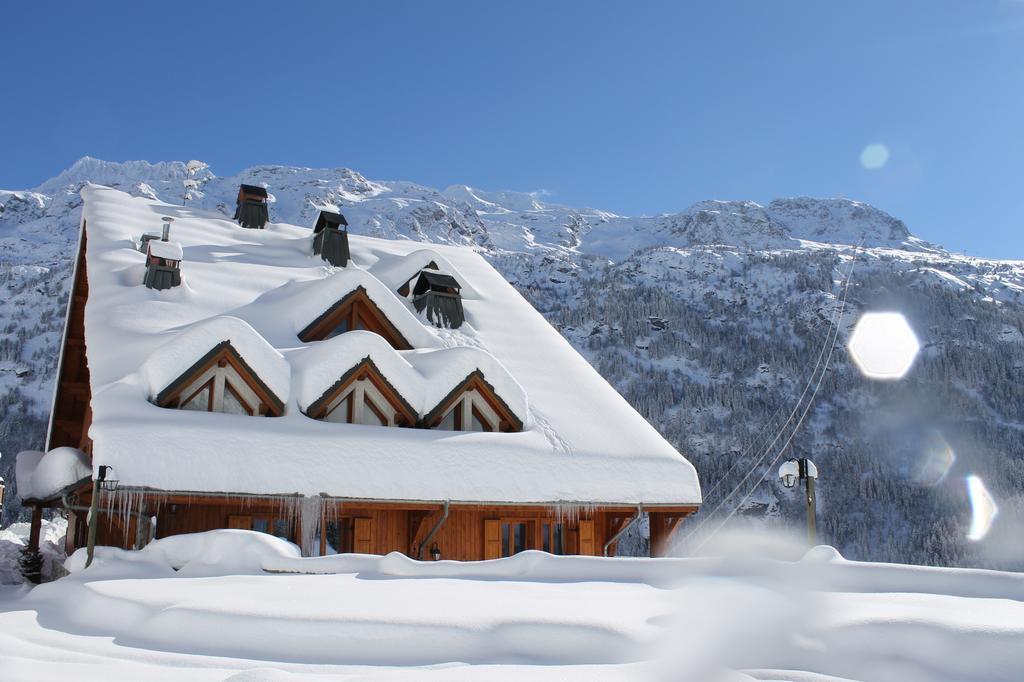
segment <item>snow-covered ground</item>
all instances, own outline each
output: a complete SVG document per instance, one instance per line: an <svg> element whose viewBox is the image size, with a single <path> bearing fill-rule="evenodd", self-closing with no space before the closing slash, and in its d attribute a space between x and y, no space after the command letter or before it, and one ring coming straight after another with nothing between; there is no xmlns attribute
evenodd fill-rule
<svg viewBox="0 0 1024 682"><path fill-rule="evenodd" d="M67 560L72 575L41 587L0 587L0 675L4 680L77 679L132 680L178 679L241 680L333 679L542 680L900 680L904 682L1024 679L1024 578L1022 574L848 562L828 547L818 547L799 560L761 558L730 553L692 559L612 559L552 556L533 551L488 563L416 562L401 555L301 558L291 543L247 531L228 530L161 540L134 554L100 547L95 565L84 571L82 551Z"/></svg>

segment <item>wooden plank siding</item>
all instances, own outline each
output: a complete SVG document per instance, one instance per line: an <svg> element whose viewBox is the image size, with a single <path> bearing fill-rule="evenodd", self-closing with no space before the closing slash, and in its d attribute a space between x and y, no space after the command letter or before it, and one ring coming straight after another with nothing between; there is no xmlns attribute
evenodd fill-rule
<svg viewBox="0 0 1024 682"><path fill-rule="evenodd" d="M551 508L539 506L490 506L461 504L450 506L448 517L422 552L422 558L429 559L431 546L436 545L443 559L478 560L499 557L510 552L503 542L503 528L517 526L527 529L523 542L525 549L544 549L544 525L553 534L556 523L562 526L562 553L600 556L604 545L636 512L628 507L599 508L575 518L561 517ZM275 529L297 544L301 536L301 520L291 511L297 509L288 498L225 497L156 494L141 505L147 517L156 516L156 538L222 528L263 529L273 533ZM352 534L350 551L381 555L396 551L415 557L420 543L441 518L441 505L428 503L399 504L325 502L320 521L324 523L351 522ZM124 520L101 513L98 534L98 543L130 548L136 540L137 520L133 515ZM681 520L696 509L679 508L668 512L652 512L652 548L656 553L664 550L669 537ZM325 534L314 538L312 554L326 550ZM84 539L81 532L74 535L75 546L82 546Z"/></svg>

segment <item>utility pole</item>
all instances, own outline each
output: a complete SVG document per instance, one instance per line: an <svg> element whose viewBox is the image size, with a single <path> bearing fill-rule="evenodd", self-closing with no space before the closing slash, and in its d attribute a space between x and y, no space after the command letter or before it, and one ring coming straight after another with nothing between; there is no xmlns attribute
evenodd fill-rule
<svg viewBox="0 0 1024 682"><path fill-rule="evenodd" d="M806 513L809 545L814 547L817 543L816 520L816 501L815 484L818 473L816 465L808 458L793 458L783 463L779 469L779 476L785 488L793 488L798 481L804 481Z"/></svg>

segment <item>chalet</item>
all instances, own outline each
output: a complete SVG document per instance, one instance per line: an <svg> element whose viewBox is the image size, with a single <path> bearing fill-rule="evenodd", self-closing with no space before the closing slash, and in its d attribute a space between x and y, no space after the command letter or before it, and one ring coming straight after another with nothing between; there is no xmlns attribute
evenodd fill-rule
<svg viewBox="0 0 1024 682"><path fill-rule="evenodd" d="M195 212L173 223L180 247L206 255L188 262L187 287L150 288L123 276L124 264L151 258L125 246L125 227L142 232L165 205L92 184L83 188L83 222L46 453L79 452L79 463L25 502L38 508L61 508L68 514L68 551L87 543L86 510L97 500L97 543L136 548L156 537L221 528L251 529L288 537L308 554L402 552L414 557L473 560L503 557L528 548L563 554L611 555L622 532L646 513L650 521L652 554L660 554L680 521L697 510L702 498L695 470L478 254L469 249L346 235L351 257L335 271L308 257L309 229L285 224L253 241L216 214ZM441 311L454 329L438 329L421 297L456 297L459 312ZM24 476L31 478L38 462L27 456Z"/></svg>
<svg viewBox="0 0 1024 682"><path fill-rule="evenodd" d="M243 227L254 229L263 229L269 220L268 195L266 188L254 185L241 184L236 200L236 210L233 218Z"/></svg>

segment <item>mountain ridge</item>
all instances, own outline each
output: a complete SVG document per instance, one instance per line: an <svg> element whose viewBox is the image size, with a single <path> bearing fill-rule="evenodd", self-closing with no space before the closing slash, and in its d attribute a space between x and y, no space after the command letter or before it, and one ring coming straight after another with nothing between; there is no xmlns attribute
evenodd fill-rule
<svg viewBox="0 0 1024 682"><path fill-rule="evenodd" d="M903 222L874 206L847 199L783 198L762 205L747 201L702 201L676 213L636 217L550 203L531 193L495 192L455 184L441 191L410 182L370 180L355 170L260 165L220 178L204 162L107 162L86 157L33 190L0 192L0 312L8 322L0 335L0 472L11 486L14 451L41 446L79 221L81 183L93 182L230 218L239 182L269 185L271 220L311 226L322 206L343 211L353 231L372 236L461 245L477 249L654 425L697 466L709 496L705 509L735 507L746 494L737 519L766 524L792 523L803 513L799 503L774 480L765 463L782 456L813 456L820 467L821 535L851 558L1000 567L1024 565L1024 558L991 550L1024 516L1024 418L1015 407L1024 403L1024 261L986 260L949 252L914 236ZM847 357L844 344L860 312L875 309L902 310L921 339L922 352L905 381L881 384L864 379ZM806 424L783 454L771 451L764 436L784 428L774 414L788 414L808 378L813 357L832 327L851 265L854 273L847 310L840 318L837 354ZM970 507L958 482L969 471L985 477L1002 506L994 542L974 545L965 539ZM957 452L956 462L939 483L923 484L915 472L941 441ZM762 472L763 483L726 497L748 471ZM125 226L131 233L159 229L154 226ZM7 514L18 513L9 488Z"/></svg>

